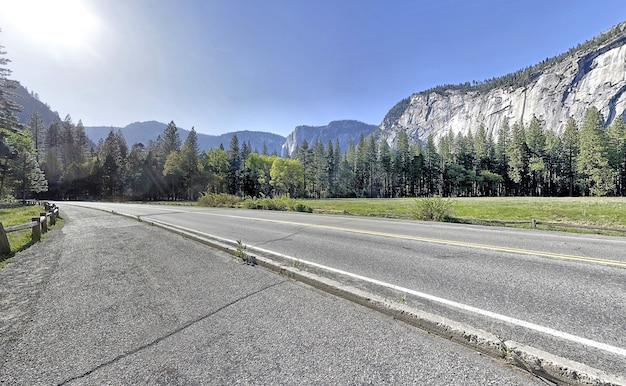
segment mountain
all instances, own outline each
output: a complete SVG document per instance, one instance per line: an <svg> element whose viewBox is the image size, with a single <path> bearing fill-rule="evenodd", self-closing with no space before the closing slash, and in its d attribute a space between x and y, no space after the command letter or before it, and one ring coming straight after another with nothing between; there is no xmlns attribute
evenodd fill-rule
<svg viewBox="0 0 626 386"><path fill-rule="evenodd" d="M163 133L165 128L167 125L163 123L155 121L149 121L145 122L138 122L132 123L122 128L109 126L93 126L85 127L86 136L96 144L100 139L104 140L112 129L115 131L120 130L122 133L128 145L131 146L136 143L141 143L146 144L150 140L156 140L157 136ZM183 135L182 131L179 127L179 134ZM185 132L185 139L188 133L189 132Z"/></svg>
<svg viewBox="0 0 626 386"><path fill-rule="evenodd" d="M280 154L285 138L279 135L265 132L247 131L239 131L224 134L217 136L197 133L199 146L202 151L222 145L227 149L234 134L236 134L239 141L240 147L245 142L250 142L252 149L261 152L263 147L264 141L270 154L274 152ZM96 143L101 139L105 139L111 129L121 131L129 146L135 143L140 143L147 144L148 141L156 139L164 130L167 124L155 121L148 121L146 122L138 122L132 123L123 128L106 126L92 127L85 127L85 131L89 139ZM182 142L186 139L190 130L178 129Z"/></svg>
<svg viewBox="0 0 626 386"><path fill-rule="evenodd" d="M306 140L311 147L315 141L320 140L325 147L329 139L335 146L335 140L339 138L339 144L342 151L347 149L350 141L357 142L362 134L368 136L377 129L377 126L368 124L354 120L340 120L331 122L325 126L297 126L291 134L287 137L282 150L282 155L292 155L299 144Z"/></svg>
<svg viewBox="0 0 626 386"><path fill-rule="evenodd" d="M18 82L16 82L17 87L13 92L18 96L11 99L22 106L22 111L17 114L19 122L27 124L33 111L38 111L46 127L55 119L59 119L59 114L56 112L51 110L50 106L40 101L37 94L33 92L30 92Z"/></svg>
<svg viewBox="0 0 626 386"><path fill-rule="evenodd" d="M544 122L545 128L561 133L569 117L581 122L585 112L591 105L597 107L603 115L607 126L618 116L626 117L626 21L604 33L556 57L512 74L479 83L441 86L411 95L398 103L388 112L376 133L377 137L385 140L391 145L395 144L399 131L406 130L411 141L424 140L431 134L437 139L448 132L467 134L468 130L475 131L482 123L489 133L496 135L505 120L512 124L519 121L527 125L534 115Z"/></svg>

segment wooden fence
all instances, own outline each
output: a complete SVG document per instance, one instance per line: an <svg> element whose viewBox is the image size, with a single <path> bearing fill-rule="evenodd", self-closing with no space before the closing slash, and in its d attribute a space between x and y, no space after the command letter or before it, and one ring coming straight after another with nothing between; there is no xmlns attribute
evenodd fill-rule
<svg viewBox="0 0 626 386"><path fill-rule="evenodd" d="M55 204L44 203L44 206L47 212L42 212L39 217L33 217L30 222L25 223L4 228L3 224L0 221L0 254L9 254L11 250L7 235L9 233L28 229L32 229L32 236L33 240L38 241L40 240L42 233L46 233L48 229L48 225L55 225L57 218L59 215L59 209Z"/></svg>

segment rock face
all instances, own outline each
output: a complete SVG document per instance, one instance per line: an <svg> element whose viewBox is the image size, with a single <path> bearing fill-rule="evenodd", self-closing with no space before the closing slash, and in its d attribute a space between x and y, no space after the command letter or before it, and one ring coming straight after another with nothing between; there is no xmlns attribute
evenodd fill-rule
<svg viewBox="0 0 626 386"><path fill-rule="evenodd" d="M605 125L609 125L617 116L626 117L626 21L592 40L603 43L587 45L561 56L555 62L532 73L524 83L516 86L489 88L469 87L465 89L453 88L417 93L402 101L392 108L383 121L377 134L379 138L386 140L390 145L394 145L401 130L406 130L411 141L424 140L431 134L437 139L449 132L466 134L470 129L474 133L481 123L495 137L505 119L511 125L517 121L527 125L534 115L543 120L545 128L560 133L564 128L569 117L581 122L585 112L591 106L598 108L605 118Z"/></svg>
<svg viewBox="0 0 626 386"><path fill-rule="evenodd" d="M377 126L354 120L331 121L327 126L297 126L291 134L286 139L282 147L282 156L291 155L295 152L297 146L306 140L311 148L314 142L320 140L325 147L329 139L335 146L335 142L338 138L340 147L342 151L346 150L350 141L358 142L362 133L366 137L376 130Z"/></svg>

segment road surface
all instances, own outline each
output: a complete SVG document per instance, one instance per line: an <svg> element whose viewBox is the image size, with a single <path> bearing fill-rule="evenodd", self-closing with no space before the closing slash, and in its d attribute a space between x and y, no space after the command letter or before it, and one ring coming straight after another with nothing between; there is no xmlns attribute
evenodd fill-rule
<svg viewBox="0 0 626 386"><path fill-rule="evenodd" d="M145 221L155 221L230 240L240 240L246 245L287 255L303 263L310 262L346 273L359 278L350 283L380 293L380 283L387 284L410 305L490 332L508 340L526 344L616 375L626 376L626 335L622 332L626 324L626 238L530 230L330 215L135 204L88 203L91 207L138 216Z"/></svg>
<svg viewBox="0 0 626 386"><path fill-rule="evenodd" d="M538 378L465 347L422 331L366 308L291 280L262 268L242 264L231 256L145 223L62 202L65 224L51 232L43 241L20 253L0 271L0 383L8 385L120 385L125 384L171 385L230 384L334 384L533 385L544 384ZM161 208L147 208L153 212L161 212Z"/></svg>

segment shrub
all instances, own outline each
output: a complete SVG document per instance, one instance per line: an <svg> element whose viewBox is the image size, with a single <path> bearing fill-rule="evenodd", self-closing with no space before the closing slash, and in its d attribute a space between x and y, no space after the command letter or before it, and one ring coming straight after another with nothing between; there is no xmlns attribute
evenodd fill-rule
<svg viewBox="0 0 626 386"><path fill-rule="evenodd" d="M287 195L282 195L271 198L266 197L258 198L247 198L243 203L243 207L250 209L272 210L283 211L294 211L311 213L313 209L296 200L291 198Z"/></svg>
<svg viewBox="0 0 626 386"><path fill-rule="evenodd" d="M313 211L313 209L300 202L296 202L294 206L292 208L293 211L301 212L312 213Z"/></svg>
<svg viewBox="0 0 626 386"><path fill-rule="evenodd" d="M205 192L198 200L198 205L202 206L213 207L233 207L240 202L240 198L236 196L224 193L211 193Z"/></svg>
<svg viewBox="0 0 626 386"><path fill-rule="evenodd" d="M454 214L451 200L445 200L438 196L430 198L422 198L416 200L415 205L414 217L417 219L427 221L442 221L449 220Z"/></svg>

